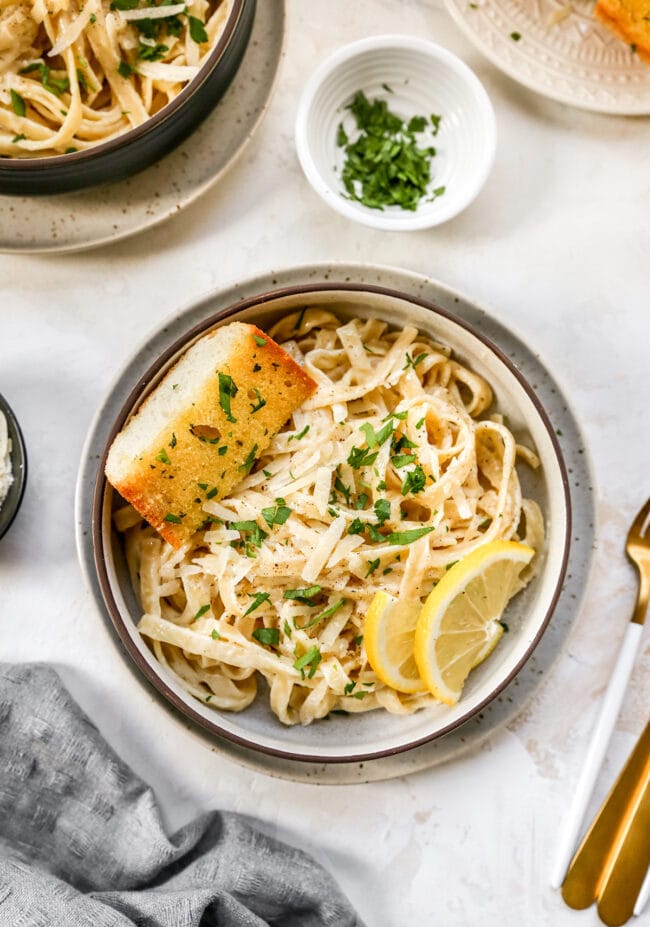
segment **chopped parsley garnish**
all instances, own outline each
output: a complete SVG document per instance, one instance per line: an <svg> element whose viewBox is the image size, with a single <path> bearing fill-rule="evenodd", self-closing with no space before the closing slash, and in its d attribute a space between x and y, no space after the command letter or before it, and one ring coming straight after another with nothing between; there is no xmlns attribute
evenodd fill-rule
<svg viewBox="0 0 650 927"><path fill-rule="evenodd" d="M284 632L287 637L291 638L292 634L292 630L287 620L285 620L283 628Z"/></svg>
<svg viewBox="0 0 650 927"><path fill-rule="evenodd" d="M192 620L193 622L197 620L205 614L210 608L210 604L205 604L198 609Z"/></svg>
<svg viewBox="0 0 650 927"><path fill-rule="evenodd" d="M295 669L300 670L304 679L304 670L307 666L311 666L307 678L311 678L314 676L318 666L322 659L320 651L318 647L314 645L301 656L296 659L293 665Z"/></svg>
<svg viewBox="0 0 650 927"><path fill-rule="evenodd" d="M398 453L405 449L412 449L418 447L417 443L413 442L405 435L401 435L397 440L393 439L393 450Z"/></svg>
<svg viewBox="0 0 650 927"><path fill-rule="evenodd" d="M208 41L208 35L203 22L194 16L188 15L189 30L192 40L198 44L204 43Z"/></svg>
<svg viewBox="0 0 650 927"><path fill-rule="evenodd" d="M366 697L367 694L368 696L368 692L364 691L360 691L352 693L352 697L361 700Z"/></svg>
<svg viewBox="0 0 650 927"><path fill-rule="evenodd" d="M168 513L164 516L163 521L174 524L182 524L181 518L173 513Z"/></svg>
<svg viewBox="0 0 650 927"><path fill-rule="evenodd" d="M326 618L330 617L345 604L345 599L340 600L317 615L304 625L295 627L299 630L304 630L313 626Z"/></svg>
<svg viewBox="0 0 650 927"><path fill-rule="evenodd" d="M414 358L411 357L410 353L406 352L406 361L403 369L406 370L410 367L414 369L428 356L426 352L421 353Z"/></svg>
<svg viewBox="0 0 650 927"><path fill-rule="evenodd" d="M244 613L244 617L248 615L254 611L261 606L264 602L269 601L271 595L267 592L261 592L259 593L249 594L253 601L246 611Z"/></svg>
<svg viewBox="0 0 650 927"><path fill-rule="evenodd" d="M21 133L13 137L12 142L14 144L18 142L26 139L26 135L23 133Z"/></svg>
<svg viewBox="0 0 650 927"><path fill-rule="evenodd" d="M206 498L209 499L213 499L218 493L218 487L215 486L206 493Z"/></svg>
<svg viewBox="0 0 650 927"><path fill-rule="evenodd" d="M134 70L132 66L126 61L122 60L118 65L118 74L122 77L126 79L132 74Z"/></svg>
<svg viewBox="0 0 650 927"><path fill-rule="evenodd" d="M233 417L231 410L231 399L235 397L238 391L238 388L230 376L220 372L218 373L219 393L219 403L226 416L227 422L236 423L237 419Z"/></svg>
<svg viewBox="0 0 650 927"><path fill-rule="evenodd" d="M425 487L426 481L426 476L422 467L418 463L413 470L407 473L401 487L401 492L403 496L409 493L415 494L422 491Z"/></svg>
<svg viewBox="0 0 650 927"><path fill-rule="evenodd" d="M365 578L368 578L373 572L377 570L380 564L380 557L374 560L368 561L368 570L366 574L365 573Z"/></svg>
<svg viewBox="0 0 650 927"><path fill-rule="evenodd" d="M303 308L298 315L294 327L294 331L298 331L301 329L304 318L306 312L306 308Z"/></svg>
<svg viewBox="0 0 650 927"><path fill-rule="evenodd" d="M172 433L172 437L170 442L169 443L169 447L173 449L177 444L177 439L175 433Z"/></svg>
<svg viewBox="0 0 650 927"><path fill-rule="evenodd" d="M20 117L24 117L26 113L26 105L24 99L14 90L10 88L11 105L15 114Z"/></svg>
<svg viewBox="0 0 650 927"><path fill-rule="evenodd" d="M240 534L244 535L247 542L257 548L261 547L262 543L269 535L253 520L245 520L243 521L229 522L228 527L234 530L238 530ZM236 540L233 544L237 544Z"/></svg>
<svg viewBox="0 0 650 927"><path fill-rule="evenodd" d="M238 471L242 472L246 475L249 474L255 462L258 449L257 443L255 443L246 458L243 464L238 467Z"/></svg>
<svg viewBox="0 0 650 927"><path fill-rule="evenodd" d="M251 403L251 414L254 414L266 405L267 403L266 399L262 398L259 389L254 387L253 391L255 394L257 401L256 403Z"/></svg>
<svg viewBox="0 0 650 927"><path fill-rule="evenodd" d="M281 525L285 523L293 510L285 504L285 500L277 497L275 506L262 509L262 515L268 526L272 528L275 525Z"/></svg>
<svg viewBox="0 0 650 927"><path fill-rule="evenodd" d="M89 18L90 25L91 24L95 24L96 22L96 15L93 13L92 13Z"/></svg>
<svg viewBox="0 0 650 927"><path fill-rule="evenodd" d="M216 640L220 640L221 639L221 635L219 633L216 629L212 629L211 634L212 639Z"/></svg>
<svg viewBox="0 0 650 927"><path fill-rule="evenodd" d="M368 449L353 447L347 459L347 463L355 469L359 469L360 467L369 466L375 461L378 455L378 451L372 452Z"/></svg>
<svg viewBox="0 0 650 927"><path fill-rule="evenodd" d="M228 449L227 445L223 445L218 447L218 454L219 456L223 456L227 453Z"/></svg>
<svg viewBox="0 0 650 927"><path fill-rule="evenodd" d="M67 147L64 153L66 154L73 153L77 152L79 150L75 147Z"/></svg>
<svg viewBox="0 0 650 927"><path fill-rule="evenodd" d="M362 634L353 638L354 643L359 646L363 641L363 634Z"/></svg>
<svg viewBox="0 0 650 927"><path fill-rule="evenodd" d="M431 179L431 163L436 151L430 146L420 147L416 137L427 129L427 119L422 116L415 116L406 123L388 108L386 101L379 99L370 100L359 90L347 106L356 122L357 134L355 139L350 139L341 125L337 133L337 146L343 149L345 158L341 174L342 182L348 197L370 208L382 210L387 206L395 205L410 211L416 210L420 200L426 196Z"/></svg>
<svg viewBox="0 0 650 927"><path fill-rule="evenodd" d="M306 425L300 432L296 434L290 435L288 440L296 439L294 440L300 440L308 433L310 429L310 425Z"/></svg>
<svg viewBox="0 0 650 927"><path fill-rule="evenodd" d="M504 631L504 632L508 633L509 631L509 627L507 623L501 620L498 620L498 622L502 627Z"/></svg>
<svg viewBox="0 0 650 927"><path fill-rule="evenodd" d="M362 510L366 508L369 496L365 493L360 493L355 501L355 508L358 510Z"/></svg>
<svg viewBox="0 0 650 927"><path fill-rule="evenodd" d="M155 457L156 460L165 464L170 465L171 461L167 453L163 447Z"/></svg>
<svg viewBox="0 0 650 927"><path fill-rule="evenodd" d="M386 421L390 419L394 419L402 421L407 418L408 413L406 410L401 412L392 412L385 416L384 421Z"/></svg>
<svg viewBox="0 0 650 927"><path fill-rule="evenodd" d="M276 646L279 642L280 632L278 628L259 628L252 631L252 636L263 645L272 646Z"/></svg>
<svg viewBox="0 0 650 927"><path fill-rule="evenodd" d="M423 417L415 424L416 429L420 429L423 425L425 421L425 417Z"/></svg>
<svg viewBox="0 0 650 927"><path fill-rule="evenodd" d="M140 42L137 53L137 58L141 60L154 62L162 60L170 49L166 44L157 44L152 46Z"/></svg>
<svg viewBox="0 0 650 927"><path fill-rule="evenodd" d="M344 484L339 477L336 477L334 484L335 489L343 495L345 499L347 505L350 505L350 497L351 491L350 487Z"/></svg>
<svg viewBox="0 0 650 927"><path fill-rule="evenodd" d="M521 34L515 31L510 33L510 38L514 41L518 42L521 38Z"/></svg>
<svg viewBox="0 0 650 927"><path fill-rule="evenodd" d="M416 460L416 454L401 454L392 457L391 461L394 467L398 469L408 465Z"/></svg>
<svg viewBox="0 0 650 927"><path fill-rule="evenodd" d="M480 522L478 526L478 530L483 530L491 525L492 519L491 517L487 517Z"/></svg>
<svg viewBox="0 0 650 927"><path fill-rule="evenodd" d="M385 521L390 517L390 502L386 499L379 499L374 504L374 510L379 526L382 526Z"/></svg>
<svg viewBox="0 0 650 927"><path fill-rule="evenodd" d="M389 420L380 430L376 432L370 423L364 423L359 429L365 433L368 448L373 448L381 445L393 434L393 422Z"/></svg>
<svg viewBox="0 0 650 927"><path fill-rule="evenodd" d="M456 560L446 564L445 569L447 571L451 569L455 564L459 562L460 561Z"/></svg>
<svg viewBox="0 0 650 927"><path fill-rule="evenodd" d="M345 695L349 695L354 690L356 686L356 682L355 681L351 681L345 685L344 689L344 693Z"/></svg>
<svg viewBox="0 0 650 927"><path fill-rule="evenodd" d="M253 335L254 339L257 345L261 347L265 346L267 342L266 339L256 335Z"/></svg>
<svg viewBox="0 0 650 927"><path fill-rule="evenodd" d="M51 76L51 72L49 67L41 62L34 62L19 71L19 73L23 74L38 70L43 88L57 96L61 96L61 94L68 91L70 87L69 78L66 77L58 79Z"/></svg>
<svg viewBox="0 0 650 927"><path fill-rule="evenodd" d="M322 587L319 585L315 585L300 589L289 589L284 591L283 598L287 599L296 600L300 602L312 605L311 599L315 597L322 591Z"/></svg>
<svg viewBox="0 0 650 927"><path fill-rule="evenodd" d="M406 545L412 543L427 534L434 530L434 526L423 527L399 532L391 532L385 539L390 545Z"/></svg>

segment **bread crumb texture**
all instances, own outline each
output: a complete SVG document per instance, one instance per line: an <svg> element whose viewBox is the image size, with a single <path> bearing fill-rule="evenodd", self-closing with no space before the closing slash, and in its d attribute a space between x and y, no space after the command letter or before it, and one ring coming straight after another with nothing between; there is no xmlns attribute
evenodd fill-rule
<svg viewBox="0 0 650 927"><path fill-rule="evenodd" d="M107 459L106 476L115 489L176 549L207 523L203 506L207 499L223 499L250 472L257 460L292 414L316 388L316 384L284 350L256 326L237 322L219 328L198 340L169 371L114 440Z"/></svg>

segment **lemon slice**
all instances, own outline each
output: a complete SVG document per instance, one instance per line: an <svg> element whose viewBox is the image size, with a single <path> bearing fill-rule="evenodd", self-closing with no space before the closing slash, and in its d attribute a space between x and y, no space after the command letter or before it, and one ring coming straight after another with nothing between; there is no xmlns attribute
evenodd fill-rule
<svg viewBox="0 0 650 927"><path fill-rule="evenodd" d="M364 627L364 642L369 663L379 678L385 685L404 693L426 692L426 687L422 681L414 657L414 637L416 624L422 607L419 599L407 600L398 599L381 590L375 593L365 618Z"/></svg>
<svg viewBox="0 0 650 927"><path fill-rule="evenodd" d="M433 695L446 704L453 705L457 703L469 672L491 653L504 631L499 620L510 598L526 584L519 575L535 554L532 548L515 542L495 541L479 547L449 569L428 597L420 613L416 626L414 645L415 661L422 679Z"/></svg>

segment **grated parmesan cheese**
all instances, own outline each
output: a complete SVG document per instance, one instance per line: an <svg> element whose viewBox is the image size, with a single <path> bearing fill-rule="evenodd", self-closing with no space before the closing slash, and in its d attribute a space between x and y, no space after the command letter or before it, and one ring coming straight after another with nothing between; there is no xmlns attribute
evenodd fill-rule
<svg viewBox="0 0 650 927"><path fill-rule="evenodd" d="M12 444L8 434L6 418L2 412L0 412L0 505L1 507L13 482L11 455Z"/></svg>

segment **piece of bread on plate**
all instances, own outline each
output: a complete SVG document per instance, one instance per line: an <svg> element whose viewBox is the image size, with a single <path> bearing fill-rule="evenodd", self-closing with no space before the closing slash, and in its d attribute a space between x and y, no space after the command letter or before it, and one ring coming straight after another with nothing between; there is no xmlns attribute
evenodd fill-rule
<svg viewBox="0 0 650 927"><path fill-rule="evenodd" d="M108 481L175 549L183 545L207 521L202 507L208 499L222 499L249 473L257 459L298 406L316 389L316 383L279 345L254 325L235 322L218 328L199 339L168 372L113 441L110 448L105 470Z"/></svg>
<svg viewBox="0 0 650 927"><path fill-rule="evenodd" d="M633 48L636 52L646 63L650 63L650 2L646 0L598 0L594 11L597 18L620 38Z"/></svg>

